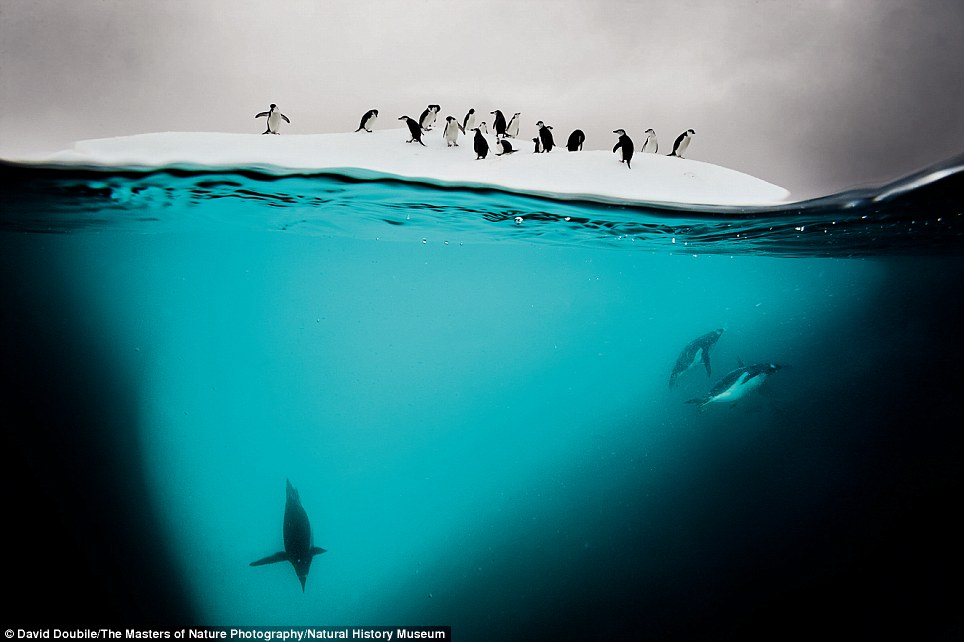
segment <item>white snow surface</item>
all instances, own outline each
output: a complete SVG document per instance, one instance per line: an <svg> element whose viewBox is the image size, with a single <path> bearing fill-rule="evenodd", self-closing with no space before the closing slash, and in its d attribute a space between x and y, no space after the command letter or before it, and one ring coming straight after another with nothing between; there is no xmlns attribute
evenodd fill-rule
<svg viewBox="0 0 964 642"><path fill-rule="evenodd" d="M547 153L533 153L533 142L508 139L517 152L497 157L494 136L486 136L490 146L488 158L476 160L471 132L458 138L459 147L447 147L438 126L423 135L424 146L405 142L410 138L407 128L327 134L289 135L183 132L154 133L77 142L71 150L61 151L38 160L51 164L91 167L159 168L170 167L254 168L276 174L330 172L361 178L375 178L376 174L434 184L497 188L521 193L612 202L733 206L757 206L787 202L789 191L744 173L708 163L635 151L630 170L613 152L595 150L570 152L562 145Z"/></svg>

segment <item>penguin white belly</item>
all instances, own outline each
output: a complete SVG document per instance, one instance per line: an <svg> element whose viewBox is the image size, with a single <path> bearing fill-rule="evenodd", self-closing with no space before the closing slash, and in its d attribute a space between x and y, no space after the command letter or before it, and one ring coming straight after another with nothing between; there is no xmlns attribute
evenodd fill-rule
<svg viewBox="0 0 964 642"><path fill-rule="evenodd" d="M378 117L376 115L372 115L366 122L365 124L365 128L368 129L372 129Z"/></svg>
<svg viewBox="0 0 964 642"><path fill-rule="evenodd" d="M708 401L715 403L733 403L741 399L751 392L757 389L764 383L766 376L762 374L750 378L747 373L743 373L734 384L727 389Z"/></svg>
<svg viewBox="0 0 964 642"><path fill-rule="evenodd" d="M279 112L276 111L269 114L267 121L267 126L270 132L277 132L281 121L281 117Z"/></svg>
<svg viewBox="0 0 964 642"><path fill-rule="evenodd" d="M686 151L690 142L689 137L685 137L680 143L676 153L678 156L682 156Z"/></svg>
<svg viewBox="0 0 964 642"><path fill-rule="evenodd" d="M469 116L465 123L464 128L467 131L469 131L475 127L476 118L474 114Z"/></svg>
<svg viewBox="0 0 964 642"><path fill-rule="evenodd" d="M684 371L694 368L698 364L702 362L703 347L697 349L694 353L692 360L686 367Z"/></svg>

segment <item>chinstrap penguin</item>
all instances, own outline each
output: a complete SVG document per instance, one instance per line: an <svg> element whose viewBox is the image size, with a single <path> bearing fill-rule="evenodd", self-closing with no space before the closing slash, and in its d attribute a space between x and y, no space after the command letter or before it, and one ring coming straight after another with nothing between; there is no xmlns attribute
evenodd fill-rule
<svg viewBox="0 0 964 642"><path fill-rule="evenodd" d="M505 136L514 138L518 136L520 127L520 113L516 112L509 121L505 129Z"/></svg>
<svg viewBox="0 0 964 642"><path fill-rule="evenodd" d="M496 155L502 155L514 153L516 151L508 141L504 139L497 141L497 149L502 151L498 151Z"/></svg>
<svg viewBox="0 0 964 642"><path fill-rule="evenodd" d="M673 156L682 158L688 147L692 138L695 134L694 129L689 129L678 136L674 143L673 150L668 156Z"/></svg>
<svg viewBox="0 0 964 642"><path fill-rule="evenodd" d="M489 150L489 145L479 128L474 128L474 142L473 140L474 150L477 155L476 161L477 160L486 158Z"/></svg>
<svg viewBox="0 0 964 642"><path fill-rule="evenodd" d="M625 162L631 170L631 162L634 152L634 145L631 139L622 128L612 131L620 136L619 137L617 142L613 149L614 153L620 150L620 162Z"/></svg>
<svg viewBox="0 0 964 642"><path fill-rule="evenodd" d="M538 133L541 143L542 151L546 152L550 152L554 146L554 140L551 131L552 127L544 124L543 121L538 121L536 125L538 129Z"/></svg>
<svg viewBox="0 0 964 642"><path fill-rule="evenodd" d="M505 136L506 128L506 121L503 113L499 110L495 110L491 112L495 117L493 124L493 129L497 139Z"/></svg>
<svg viewBox="0 0 964 642"><path fill-rule="evenodd" d="M687 344L681 352L674 366L669 379L669 388L675 387L679 376L695 366L699 363L703 364L708 378L711 374L710 350L714 347L725 330L721 328L700 336Z"/></svg>
<svg viewBox="0 0 964 642"><path fill-rule="evenodd" d="M377 119L378 115L378 109L373 109L366 112L361 118L359 127L354 131L356 132L364 130L370 133L372 132L372 127Z"/></svg>
<svg viewBox="0 0 964 642"><path fill-rule="evenodd" d="M701 413L707 405L717 403L725 403L734 404L745 397L751 392L758 389L777 371L788 366L771 363L764 363L738 367L727 374L716 384L712 387L709 393L703 397L687 400L686 403L696 404Z"/></svg>
<svg viewBox="0 0 964 642"><path fill-rule="evenodd" d="M283 534L284 550L250 563L250 566L258 566L286 561L292 564L304 592L307 576L314 556L325 553L326 550L313 545L310 524L307 514L300 501L299 493L292 485L290 481L286 480L286 501L283 522Z"/></svg>
<svg viewBox="0 0 964 642"><path fill-rule="evenodd" d="M430 104L422 114L419 120L419 123L422 128L426 130L430 130L436 119L437 114L440 110L440 106Z"/></svg>
<svg viewBox="0 0 964 642"><path fill-rule="evenodd" d="M640 151L643 153L658 153L658 141L654 130L651 128L645 131L644 133L646 137Z"/></svg>
<svg viewBox="0 0 964 642"><path fill-rule="evenodd" d="M411 135L411 139L405 142L411 143L417 141L420 145L425 146L421 139L422 133L422 129L417 121L407 116L403 116L398 119L405 121Z"/></svg>
<svg viewBox="0 0 964 642"><path fill-rule="evenodd" d="M267 127L263 134L279 134L279 128L281 119L290 124L290 119L278 110L277 105L272 103L269 107L268 111L258 113L254 118L267 117Z"/></svg>
<svg viewBox="0 0 964 642"><path fill-rule="evenodd" d="M460 128L459 124L455 118L451 116L446 116L446 123L443 132L443 138L446 140L447 146L458 146L457 140Z"/></svg>
<svg viewBox="0 0 964 642"><path fill-rule="evenodd" d="M462 123L461 128L463 134L474 129L476 120L475 108L470 108L466 114L464 118Z"/></svg>
<svg viewBox="0 0 964 642"><path fill-rule="evenodd" d="M579 129L575 129L569 136L566 146L568 151L582 151L585 139L585 135L583 131Z"/></svg>

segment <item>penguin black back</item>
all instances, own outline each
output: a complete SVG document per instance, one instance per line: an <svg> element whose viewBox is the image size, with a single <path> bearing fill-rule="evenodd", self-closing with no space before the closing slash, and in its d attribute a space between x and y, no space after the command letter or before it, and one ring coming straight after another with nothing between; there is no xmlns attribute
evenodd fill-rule
<svg viewBox="0 0 964 642"><path fill-rule="evenodd" d="M476 161L477 160L486 158L489 150L489 146L486 140L482 134L479 128L474 128L474 150L477 155Z"/></svg>
<svg viewBox="0 0 964 642"><path fill-rule="evenodd" d="M425 146L421 139L422 133L421 127L417 121L407 116L402 116L397 120L404 120L409 130L412 137L407 143L417 142L423 146Z"/></svg>
<svg viewBox="0 0 964 642"><path fill-rule="evenodd" d="M568 151L581 151L585 140L585 135L583 131L579 129L575 129L570 135L567 142L567 147Z"/></svg>

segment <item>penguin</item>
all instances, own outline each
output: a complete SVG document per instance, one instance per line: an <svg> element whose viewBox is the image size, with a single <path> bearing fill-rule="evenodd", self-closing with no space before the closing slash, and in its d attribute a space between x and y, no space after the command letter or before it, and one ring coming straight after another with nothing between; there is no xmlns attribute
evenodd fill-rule
<svg viewBox="0 0 964 642"><path fill-rule="evenodd" d="M480 131L485 134L489 134L488 128L486 122L482 121L479 126Z"/></svg>
<svg viewBox="0 0 964 642"><path fill-rule="evenodd" d="M640 151L643 153L658 153L658 143L656 135L653 129L649 128L644 133L646 137Z"/></svg>
<svg viewBox="0 0 964 642"><path fill-rule="evenodd" d="M534 153L542 153L544 150L542 146L542 139L538 136L532 139L534 146Z"/></svg>
<svg viewBox="0 0 964 642"><path fill-rule="evenodd" d="M579 129L575 129L570 135L567 142L567 148L570 152L582 150L585 139L585 135L583 131Z"/></svg>
<svg viewBox="0 0 964 642"><path fill-rule="evenodd" d="M282 119L286 122L290 124L289 118L283 114L277 109L277 105L272 103L269 107L268 111L258 113L254 118L267 117L267 126L266 131L262 134L279 134L279 127Z"/></svg>
<svg viewBox="0 0 964 642"><path fill-rule="evenodd" d="M685 153L690 143L691 139L695 134L694 129L688 129L677 137L674 143L673 150L668 156L673 156L683 158L683 153Z"/></svg>
<svg viewBox="0 0 964 642"><path fill-rule="evenodd" d="M497 142L497 148L501 150L496 154L501 156L502 155L514 153L516 151L507 140L503 139Z"/></svg>
<svg viewBox="0 0 964 642"><path fill-rule="evenodd" d="M552 127L544 125L543 121L538 121L537 125L542 147L545 152L550 152L554 146L554 141L551 132Z"/></svg>
<svg viewBox="0 0 964 642"><path fill-rule="evenodd" d="M286 501L283 522L283 534L284 550L250 563L251 567L287 561L292 564L304 591L308 573L314 556L327 552L326 550L313 545L309 520L300 500L299 494L290 481L286 479Z"/></svg>
<svg viewBox="0 0 964 642"><path fill-rule="evenodd" d="M520 127L520 113L516 112L509 121L505 129L505 136L512 137L514 138L518 136Z"/></svg>
<svg viewBox="0 0 964 642"><path fill-rule="evenodd" d="M669 379L669 387L673 388L676 384L678 377L701 362L704 366L708 377L711 376L710 350L714 347L725 330L721 328L700 336L687 344L681 352L674 366Z"/></svg>
<svg viewBox="0 0 964 642"><path fill-rule="evenodd" d="M619 139L613 149L614 154L617 150L621 150L621 155L620 162L625 162L631 170L631 162L634 152L634 145L632 141L623 129L617 129L612 132L619 135Z"/></svg>
<svg viewBox="0 0 964 642"><path fill-rule="evenodd" d="M446 122L443 132L443 138L446 140L447 146L458 146L457 141L460 127L456 119L452 115L445 118Z"/></svg>
<svg viewBox="0 0 964 642"><path fill-rule="evenodd" d="M506 126L506 121L503 114L500 110L495 110L490 113L495 115L493 126L497 139L501 137L505 136Z"/></svg>
<svg viewBox="0 0 964 642"><path fill-rule="evenodd" d="M476 160L483 159L487 156L489 149L488 143L479 128L474 128L475 135L474 136L474 151L476 152L477 156Z"/></svg>
<svg viewBox="0 0 964 642"><path fill-rule="evenodd" d="M430 104L422 114L419 120L420 126L426 131L431 129L436 119L437 114L440 110L440 106Z"/></svg>
<svg viewBox="0 0 964 642"><path fill-rule="evenodd" d="M771 363L765 363L748 366L741 366L731 371L712 387L709 393L703 397L687 400L686 403L697 404L701 413L707 405L715 403L728 403L733 404L745 397L751 392L759 389L774 373L787 366Z"/></svg>
<svg viewBox="0 0 964 642"><path fill-rule="evenodd" d="M422 134L422 130L418 122L407 116L402 116L397 120L405 120L411 135L411 139L405 142L411 143L416 141L423 146L425 146L421 139Z"/></svg>
<svg viewBox="0 0 964 642"><path fill-rule="evenodd" d="M475 126L476 118L475 109L470 107L464 118L461 126L461 130L464 135L467 131L471 131Z"/></svg>
<svg viewBox="0 0 964 642"><path fill-rule="evenodd" d="M378 109L373 109L366 112L361 118L359 128L354 131L357 132L363 130L370 133L372 132L371 126L373 126L378 116Z"/></svg>

